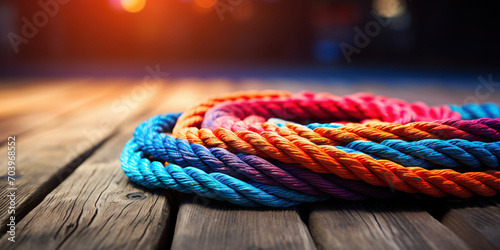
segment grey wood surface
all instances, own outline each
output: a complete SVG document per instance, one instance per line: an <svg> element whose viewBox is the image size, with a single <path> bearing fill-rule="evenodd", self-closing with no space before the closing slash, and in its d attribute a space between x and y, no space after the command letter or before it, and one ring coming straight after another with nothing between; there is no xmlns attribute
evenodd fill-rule
<svg viewBox="0 0 500 250"><path fill-rule="evenodd" d="M476 198L464 201L459 200L453 201L442 201L441 203L447 210L441 220L442 223L451 229L454 233L460 237L475 249L500 249L500 197L498 196L491 198Z"/></svg>
<svg viewBox="0 0 500 250"><path fill-rule="evenodd" d="M68 249L119 249L156 248L165 244L168 237L166 233L171 216L170 212L171 208L167 198L166 191L158 191L146 190L131 183L124 175L121 169L119 160L122 147L131 137L137 121L144 120L157 113L166 107L176 105L171 101L166 101L170 94L162 94L174 88L165 87L159 91L141 107L133 112L139 117L128 118L125 126L86 161L60 185L54 190L18 224L17 229L21 233L17 239L18 243L8 246L16 249ZM4 240L10 236L5 234Z"/></svg>
<svg viewBox="0 0 500 250"><path fill-rule="evenodd" d="M15 244L9 244L6 249L150 249L162 246L166 241L171 208L165 192L147 190L137 187L128 181L120 167L119 155L121 147L131 136L123 133L114 137L103 145L102 149L87 160L65 181L52 192L17 225L18 234ZM8 233L1 240L7 242Z"/></svg>
<svg viewBox="0 0 500 250"><path fill-rule="evenodd" d="M117 111L113 105L123 105L116 102L121 100L131 92L131 86L117 87L115 83L109 83L114 86L114 90L109 92L107 97L84 106L80 106L67 115L62 115L50 120L28 133L18 136L16 140L16 175L15 179L16 197L16 218L20 219L39 202L47 194L86 159L102 142L114 133L121 121L133 113L134 107ZM10 191L6 188L10 187L7 176L7 167L0 169L0 189L0 195L4 198ZM4 224L9 216L7 208L9 201L5 199L0 199L0 222ZM0 162L1 166L7 166L7 157L1 157ZM3 152L7 152L7 145L0 147ZM136 105L140 105L144 100L137 99Z"/></svg>
<svg viewBox="0 0 500 250"><path fill-rule="evenodd" d="M66 101L67 105L65 109L70 110L78 105L75 101L75 95L72 93L77 93L76 89L82 85L76 80L70 81L63 85L55 83L52 81L41 82L35 85L29 84L21 84L16 88L5 88L0 91L0 117L0 144L4 143L9 135L18 135L36 126L53 117L53 113L59 113L63 111L63 107L57 106L57 102L52 101L57 98L62 102ZM82 95L81 98L90 98L86 95Z"/></svg>
<svg viewBox="0 0 500 250"><path fill-rule="evenodd" d="M224 79L180 79L169 81L165 86L141 91L141 82L77 80L68 85L60 85L61 81L46 81L39 85L29 81L18 81L22 84L0 85L0 104L6 108L0 111L0 125L4 126L0 135L18 134L16 196L18 218L16 243L7 242L5 234L0 240L0 248L34 249L163 249L171 247L175 249L449 249L499 249L500 215L499 197L452 202L443 200L433 201L433 206L422 208L417 199L407 196L382 201L350 202L337 200L285 209L259 208L248 208L188 195L179 202L177 192L143 189L131 183L120 168L119 157L124 144L132 135L132 131L139 122L154 114L180 111L210 95L245 89L283 89L295 92L306 89L317 92L328 92L340 95L363 91L438 105L449 103L461 104L473 91L426 86L375 86L367 82L354 85L343 84L333 85L285 80L266 81L246 79L235 81ZM0 196L5 197L7 190L6 168L0 168ZM7 199L0 197L0 223L7 222ZM433 217L436 207L445 210L440 216ZM6 166L6 159L1 157L0 166ZM490 98L497 98L500 93L491 93ZM37 120L32 124L26 124L31 119ZM0 150L6 152L5 144ZM11 92L20 95L11 97ZM95 83L87 86L83 82Z"/></svg>
<svg viewBox="0 0 500 250"><path fill-rule="evenodd" d="M152 249L170 245L168 232L171 216L172 206L165 191L153 191L138 187L130 182L121 169L119 158L124 144L130 139L137 123L159 113L167 111L173 112L178 111L190 103L197 101L206 93L211 93L206 86L195 93L173 96L186 90L177 84L156 89L154 95L144 105L133 112L135 114L126 119L120 131L110 139L97 151L82 164L54 190L17 225L18 232L22 232L15 240L19 243L8 245L14 249L57 249ZM6 241L8 235L4 235L2 240ZM43 214L49 216L39 216Z"/></svg>
<svg viewBox="0 0 500 250"><path fill-rule="evenodd" d="M58 125L66 115L86 109L89 105L91 107L98 103L104 103L112 98L113 94L116 94L116 85L112 84L94 85L100 83L93 83L89 80L80 80L68 85L70 87L60 87L58 83L53 84L54 87L48 87L48 94L41 90L42 94L40 94L41 98L36 98L37 94L26 95L28 100L13 100L16 96L11 96L5 100L0 105L4 107L15 106L0 111L0 125L3 129L0 132L0 146L4 143L8 135L15 135L19 136L42 126L46 128L51 124L54 126ZM18 103L22 103L22 108L18 108ZM5 105L5 103L10 103L10 105ZM11 91L15 93L15 90Z"/></svg>
<svg viewBox="0 0 500 250"><path fill-rule="evenodd" d="M311 205L311 211L309 217L309 229L319 249L451 249L470 249L466 244L446 227L421 208L415 201L403 197L399 198L373 201L353 202L334 200L318 204Z"/></svg>
<svg viewBox="0 0 500 250"><path fill-rule="evenodd" d="M225 202L211 200L195 195L187 195L181 203L176 224L172 249L268 249L316 249L313 241L305 223L300 218L297 208L244 208Z"/></svg>

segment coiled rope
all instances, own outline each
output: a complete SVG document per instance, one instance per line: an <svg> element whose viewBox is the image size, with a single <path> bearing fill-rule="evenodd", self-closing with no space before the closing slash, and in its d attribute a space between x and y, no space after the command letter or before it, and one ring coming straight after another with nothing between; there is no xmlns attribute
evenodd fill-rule
<svg viewBox="0 0 500 250"><path fill-rule="evenodd" d="M354 200L376 197L388 197L391 193L389 188L410 193L422 193L438 197L452 194L459 197L469 197L474 195L493 196L500 190L500 172L494 170L461 173L447 168L466 170L477 169L481 170L498 168L500 156L500 119L490 119L496 116L500 117L499 107L491 104L459 107L429 107L422 103L410 104L400 100L363 94L341 97L337 97L327 94L310 94L291 95L285 92L261 92L240 93L209 99L181 114L170 114L155 116L138 126L131 141L126 146L122 155L122 167L131 180L144 186L155 188L169 188L184 192L194 192L206 197L225 200L242 205L290 206L303 202L312 202L332 197ZM293 123L281 126L266 121L273 117L297 121L320 120L337 122L333 125L313 123L305 126ZM468 121L459 119L463 114L474 119L480 114L490 117ZM396 121L408 124L395 124L390 121ZM175 137L167 135L172 130Z"/></svg>

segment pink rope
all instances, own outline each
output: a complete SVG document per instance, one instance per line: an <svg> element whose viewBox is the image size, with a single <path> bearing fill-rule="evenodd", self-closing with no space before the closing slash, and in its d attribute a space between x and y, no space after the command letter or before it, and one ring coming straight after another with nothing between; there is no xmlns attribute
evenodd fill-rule
<svg viewBox="0 0 500 250"><path fill-rule="evenodd" d="M363 123L375 120L379 121L403 124L416 121L432 121L440 119L460 119L460 114L452 111L448 106L441 106L431 107L421 102L409 103L402 100L362 93L345 96L336 96L324 94L316 94L308 92L304 92L288 97L245 99L222 102L216 105L206 113L201 127L211 129L224 128L234 131L246 131L263 132L261 124L273 117L278 117L282 119L306 123L311 120L318 121L342 123L355 122Z"/></svg>

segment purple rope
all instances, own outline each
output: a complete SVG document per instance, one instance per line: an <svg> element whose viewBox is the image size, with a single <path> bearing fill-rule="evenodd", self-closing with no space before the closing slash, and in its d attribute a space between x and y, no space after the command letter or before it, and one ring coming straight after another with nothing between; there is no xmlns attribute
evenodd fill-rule
<svg viewBox="0 0 500 250"><path fill-rule="evenodd" d="M234 154L222 148L209 148L196 144L189 144L186 140L175 138L163 133L170 131L171 127L163 125L168 122L161 116L156 116L140 125L134 134L134 140L139 146L141 151L152 156L156 159L165 162L173 163L183 167L192 166L208 173L216 172L226 174L247 182L254 182L274 186L281 186L313 196L329 196L351 200L359 200L371 197L389 197L392 193L389 188L376 188L362 181L350 180L345 180L332 174L319 174L299 165L282 163L277 161L269 161L254 155Z"/></svg>
<svg viewBox="0 0 500 250"><path fill-rule="evenodd" d="M489 141L496 141L500 140L500 119L481 118L483 119L467 120L457 120L453 119L439 120L434 122L445 125L452 126L456 128L464 131L471 134L470 136L474 136L474 140ZM463 139L468 139L467 137Z"/></svg>

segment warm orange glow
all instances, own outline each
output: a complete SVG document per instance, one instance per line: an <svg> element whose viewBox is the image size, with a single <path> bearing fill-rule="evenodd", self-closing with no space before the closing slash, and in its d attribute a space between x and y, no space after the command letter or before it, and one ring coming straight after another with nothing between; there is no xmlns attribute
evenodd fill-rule
<svg viewBox="0 0 500 250"><path fill-rule="evenodd" d="M242 21L246 21L253 17L254 15L254 8L252 2L253 1L242 1L240 5L239 4L237 9L236 7L232 13L231 11L231 15L237 20Z"/></svg>
<svg viewBox="0 0 500 250"><path fill-rule="evenodd" d="M134 13L141 11L144 7L145 6L146 0L120 0L120 3L123 9L129 12Z"/></svg>
<svg viewBox="0 0 500 250"><path fill-rule="evenodd" d="M401 0L375 0L373 3L373 10L380 16L389 18L392 17L396 17L400 16L404 13L406 9L406 5L405 1Z"/></svg>
<svg viewBox="0 0 500 250"><path fill-rule="evenodd" d="M206 8L212 8L215 4L218 1L216 0L196 0L194 1L199 7Z"/></svg>

